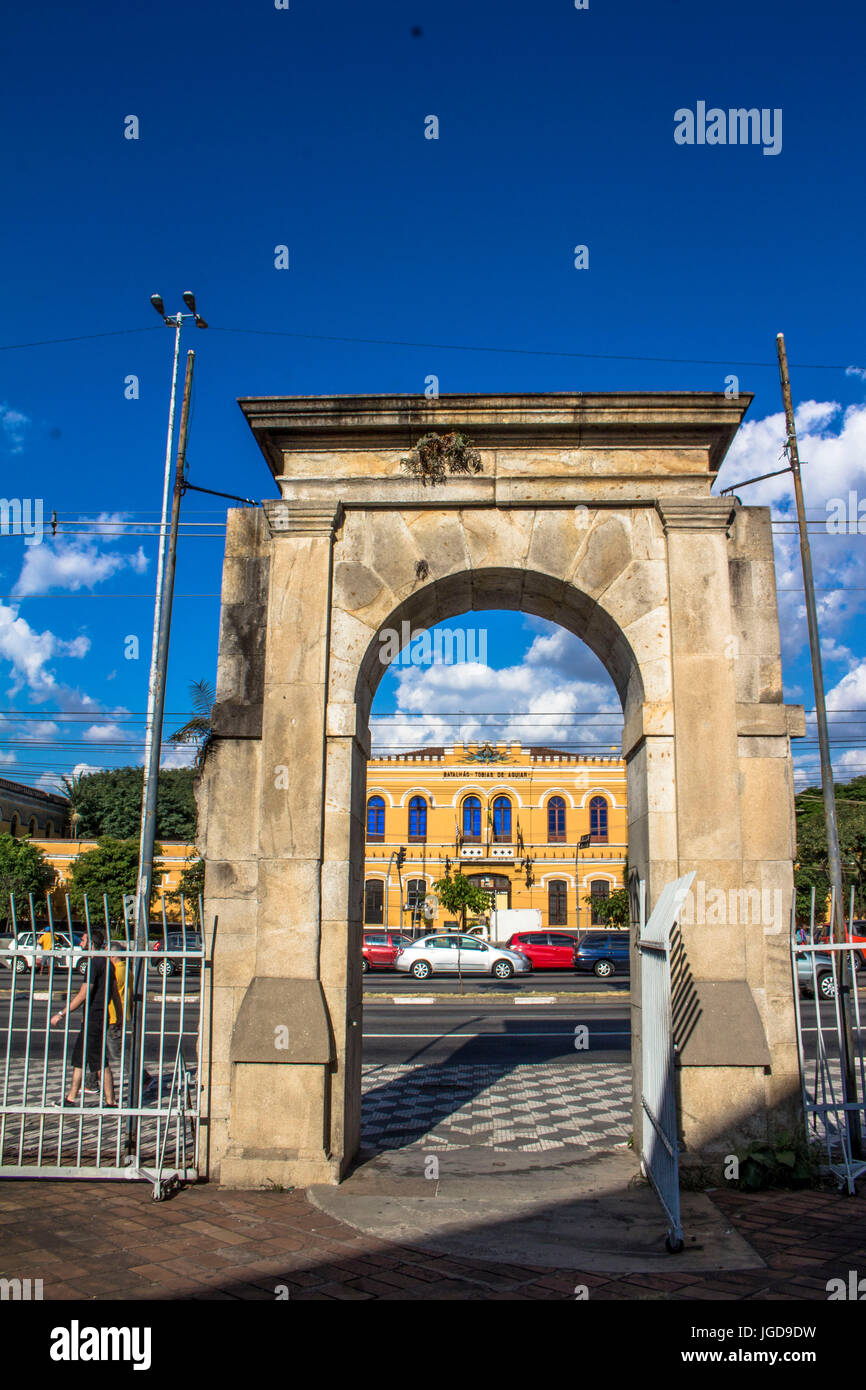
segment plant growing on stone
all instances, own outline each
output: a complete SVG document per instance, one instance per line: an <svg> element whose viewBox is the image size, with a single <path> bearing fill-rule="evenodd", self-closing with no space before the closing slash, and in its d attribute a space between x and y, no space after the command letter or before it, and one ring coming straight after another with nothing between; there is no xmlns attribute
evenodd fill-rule
<svg viewBox="0 0 866 1390"><path fill-rule="evenodd" d="M449 474L478 474L483 470L480 454L463 434L453 431L443 435L432 432L425 435L420 439L408 457L401 459L401 467L412 476L420 479L423 486L434 486L445 481Z"/></svg>
<svg viewBox="0 0 866 1390"><path fill-rule="evenodd" d="M818 1158L813 1148L801 1135L784 1132L766 1140L754 1141L743 1154L739 1155L738 1187L753 1191L765 1188L797 1188L815 1185L818 1179Z"/></svg>

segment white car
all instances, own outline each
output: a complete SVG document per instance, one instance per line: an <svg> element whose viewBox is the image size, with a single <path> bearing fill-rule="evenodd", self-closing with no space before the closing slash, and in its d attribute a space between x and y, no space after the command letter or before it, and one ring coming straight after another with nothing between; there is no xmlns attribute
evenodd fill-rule
<svg viewBox="0 0 866 1390"><path fill-rule="evenodd" d="M520 952L491 945L475 936L457 933L427 935L403 948L394 960L394 970L409 973L416 979L425 980L436 974L486 974L505 981L514 975L531 973L532 967L530 960Z"/></svg>
<svg viewBox="0 0 866 1390"><path fill-rule="evenodd" d="M0 963L17 974L22 974L41 963L46 971L50 966L50 954L37 943L45 931L44 927L36 932L30 930L19 932L17 938L10 938L0 957ZM55 949L54 962L56 968L77 969L83 976L87 971L87 958L83 956L82 948L74 943L68 931L54 930Z"/></svg>

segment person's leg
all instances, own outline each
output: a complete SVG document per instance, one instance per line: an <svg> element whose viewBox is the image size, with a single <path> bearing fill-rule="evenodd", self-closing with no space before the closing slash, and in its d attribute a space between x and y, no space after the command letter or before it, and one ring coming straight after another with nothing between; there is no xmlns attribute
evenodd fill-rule
<svg viewBox="0 0 866 1390"><path fill-rule="evenodd" d="M73 1067L72 1080L69 1092L67 1094L67 1100L70 1102L77 1100L81 1088L82 1074L82 1068L78 1066Z"/></svg>
<svg viewBox="0 0 866 1390"><path fill-rule="evenodd" d="M110 1067L107 1063L102 1072L103 1096L105 1104L113 1107L115 1104L115 1096L112 1072Z"/></svg>

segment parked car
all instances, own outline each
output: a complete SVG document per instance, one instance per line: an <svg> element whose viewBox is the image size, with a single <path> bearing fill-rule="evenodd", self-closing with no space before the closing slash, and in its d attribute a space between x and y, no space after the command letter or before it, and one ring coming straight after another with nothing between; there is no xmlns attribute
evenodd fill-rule
<svg viewBox="0 0 866 1390"><path fill-rule="evenodd" d="M159 937L152 942L151 948L154 953L159 953L160 957L156 962L156 969L161 976L166 977L181 973L185 964L187 973L201 972L201 957L176 955L172 953L187 951L202 952L202 938L200 933L188 931L185 937L182 932L168 932L165 937Z"/></svg>
<svg viewBox="0 0 866 1390"><path fill-rule="evenodd" d="M624 931L587 931L579 941L574 960L575 971L593 972L598 978L608 978L617 973L624 974L629 973L630 964L629 947L629 932Z"/></svg>
<svg viewBox="0 0 866 1390"><path fill-rule="evenodd" d="M412 943L412 939L401 932L384 929L377 930L364 930L362 948L362 970L365 974L372 969L392 969L397 955L401 948Z"/></svg>
<svg viewBox="0 0 866 1390"><path fill-rule="evenodd" d="M17 937L8 937L2 951L2 963L7 969L23 974L43 962L46 970L49 966L50 955L39 944L39 940L48 927L39 927L36 931L30 930L19 932ZM87 971L87 958L82 955L80 939L76 940L68 931L54 929L55 952L66 952L54 955L54 968L75 969L84 976Z"/></svg>
<svg viewBox="0 0 866 1390"><path fill-rule="evenodd" d="M858 972L866 967L866 921L854 920L849 927L847 923L845 929L845 939L858 945L862 943L864 950L851 952L851 961L854 971ZM827 925L816 930L815 935L816 942L825 942L830 940L830 929Z"/></svg>
<svg viewBox="0 0 866 1390"><path fill-rule="evenodd" d="M544 931L521 931L513 934L506 943L507 949L519 951L530 959L533 969L546 969L569 970L574 969L578 940L576 933L552 929Z"/></svg>
<svg viewBox="0 0 866 1390"><path fill-rule="evenodd" d="M397 956L394 964L397 971L410 974L416 979L425 980L436 974L488 974L503 981L517 974L529 974L533 964L526 955L514 950L495 946L469 934L452 933L428 935L402 948Z"/></svg>
<svg viewBox="0 0 866 1390"><path fill-rule="evenodd" d="M796 955L797 980L800 993L812 997L815 992L816 979L818 992L823 998L832 999L836 997L836 989L831 956L821 953L804 952Z"/></svg>

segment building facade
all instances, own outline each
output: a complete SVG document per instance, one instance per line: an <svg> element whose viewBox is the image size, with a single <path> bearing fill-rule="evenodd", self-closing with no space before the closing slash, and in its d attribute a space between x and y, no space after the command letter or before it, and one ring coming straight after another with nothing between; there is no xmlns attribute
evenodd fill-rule
<svg viewBox="0 0 866 1390"><path fill-rule="evenodd" d="M7 833L17 837L27 835L31 838L50 839L64 836L68 831L69 803L65 796L9 780L0 777L0 833Z"/></svg>
<svg viewBox="0 0 866 1390"><path fill-rule="evenodd" d="M445 928L453 917L434 901L433 883L450 871L459 871L489 893L496 908L540 908L543 926L582 929L599 919L584 899L606 895L623 885L627 850L626 771L621 756L582 756L552 747L470 743L449 748L433 747L370 759L367 771L364 925L420 930ZM580 839L588 836L591 842L579 849Z"/></svg>

